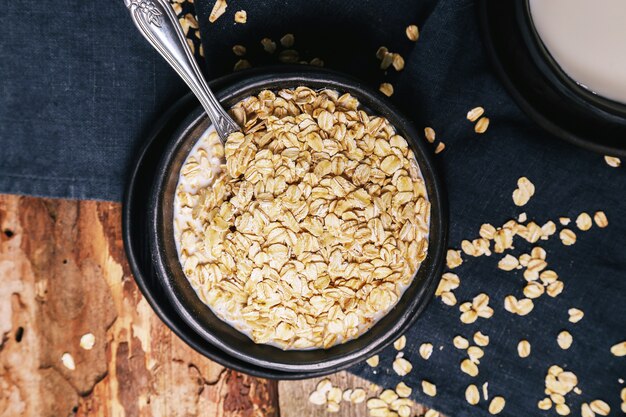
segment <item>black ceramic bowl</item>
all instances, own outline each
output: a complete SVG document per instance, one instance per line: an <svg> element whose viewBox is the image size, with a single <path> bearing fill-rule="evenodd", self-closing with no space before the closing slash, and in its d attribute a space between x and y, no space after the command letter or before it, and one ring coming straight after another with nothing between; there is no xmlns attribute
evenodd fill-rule
<svg viewBox="0 0 626 417"><path fill-rule="evenodd" d="M523 111L539 125L556 136L585 148L605 155L626 156L626 106L593 93L580 86L564 73L543 44L532 23L528 1L515 1L481 0L478 4L478 12L485 49L497 74L510 94Z"/></svg>
<svg viewBox="0 0 626 417"><path fill-rule="evenodd" d="M154 179L149 208L149 237L155 269L173 305L185 322L207 341L233 357L259 367L289 372L317 372L345 368L374 354L399 337L415 320L431 299L442 268L447 239L447 213L442 186L436 174L430 152L419 138L417 132L410 122L395 110L380 93L372 91L356 81L329 71L299 69L293 72L257 74L230 85L216 94L226 108L243 99L264 89L276 90L304 85L314 89L329 88L354 95L368 111L386 117L407 140L415 154L425 180L428 196L432 206L431 215L429 252L410 285L395 307L367 332L358 338L327 349L303 350L284 350L268 345L256 344L246 336L218 318L198 297L183 272L178 259L173 230L173 202L180 169L193 145L210 124L200 108L190 115L175 134L165 150Z"/></svg>

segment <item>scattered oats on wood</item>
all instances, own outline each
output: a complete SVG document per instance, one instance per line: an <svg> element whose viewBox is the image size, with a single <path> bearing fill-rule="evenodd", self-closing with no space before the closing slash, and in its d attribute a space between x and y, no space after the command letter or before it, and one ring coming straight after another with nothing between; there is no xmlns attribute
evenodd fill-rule
<svg viewBox="0 0 626 417"><path fill-rule="evenodd" d="M320 380L316 386L316 391L318 391L325 395L333 388L332 382L327 378L323 378L325 379Z"/></svg>
<svg viewBox="0 0 626 417"><path fill-rule="evenodd" d="M243 56L245 55L247 50L246 49L243 45L234 45L232 49L233 53L238 56Z"/></svg>
<svg viewBox="0 0 626 417"><path fill-rule="evenodd" d="M73 356L69 353L67 352L62 354L61 359L62 364L68 369L72 371L76 369L75 362Z"/></svg>
<svg viewBox="0 0 626 417"><path fill-rule="evenodd" d="M515 205L519 206L523 206L528 203L528 202L535 192L535 187L533 183L529 179L525 177L520 177L517 182L518 188L515 189L512 196Z"/></svg>
<svg viewBox="0 0 626 417"><path fill-rule="evenodd" d="M594 220L597 226L601 228L605 228L608 224L608 220L604 212L602 211L597 211L594 216Z"/></svg>
<svg viewBox="0 0 626 417"><path fill-rule="evenodd" d="M577 227L582 231L586 231L590 229L592 226L592 220L590 215L584 212L577 217L576 222Z"/></svg>
<svg viewBox="0 0 626 417"><path fill-rule="evenodd" d="M389 97L393 96L394 90L393 86L389 83L381 83L379 87L379 91L380 91L385 95Z"/></svg>
<svg viewBox="0 0 626 417"><path fill-rule="evenodd" d="M612 167L616 168L620 166L621 165L621 161L620 158L616 157L608 156L604 156L604 159L607 164Z"/></svg>
<svg viewBox="0 0 626 417"><path fill-rule="evenodd" d="M290 48L294 45L295 41L295 38L293 34L289 33L285 35L280 39L280 41L281 45L286 48Z"/></svg>
<svg viewBox="0 0 626 417"><path fill-rule="evenodd" d="M571 221L571 219L567 217L559 217L559 221L561 225L567 226Z"/></svg>
<svg viewBox="0 0 626 417"><path fill-rule="evenodd" d="M572 230L565 228L560 231L559 236L563 244L567 246L573 245L576 241L576 235Z"/></svg>
<svg viewBox="0 0 626 417"><path fill-rule="evenodd" d="M436 133L432 127L428 127L424 128L424 133L426 140L430 143L434 143L434 142L436 138Z"/></svg>
<svg viewBox="0 0 626 417"><path fill-rule="evenodd" d="M378 366L379 362L379 355L374 355L366 360L366 362L370 367L374 367Z"/></svg>
<svg viewBox="0 0 626 417"><path fill-rule="evenodd" d="M403 335L394 342L393 345L396 350L403 350L406 345L406 337Z"/></svg>
<svg viewBox="0 0 626 417"><path fill-rule="evenodd" d="M488 336L479 331L474 334L473 339L475 343L479 346L484 347L488 345L490 340Z"/></svg>
<svg viewBox="0 0 626 417"><path fill-rule="evenodd" d="M462 336L458 335L454 337L453 342L454 346L458 349L462 349L463 350L468 348L469 347L469 343L467 339Z"/></svg>
<svg viewBox="0 0 626 417"><path fill-rule="evenodd" d="M397 413L398 417L410 417L411 413L411 407L408 405L402 405L398 407ZM390 415L390 417L395 417L392 415Z"/></svg>
<svg viewBox="0 0 626 417"><path fill-rule="evenodd" d="M541 237L542 240L546 240L556 232L556 224L552 221L548 221L541 227L541 231L543 235Z"/></svg>
<svg viewBox="0 0 626 417"><path fill-rule="evenodd" d="M529 356L531 352L531 347L530 343L526 340L521 340L518 344L517 348L518 354L521 358L525 358Z"/></svg>
<svg viewBox="0 0 626 417"><path fill-rule="evenodd" d="M436 385L426 380L422 380L422 389L425 394L432 397L436 396L437 392L437 390Z"/></svg>
<svg viewBox="0 0 626 417"><path fill-rule="evenodd" d="M534 306L534 304L532 300L528 298L524 298L517 301L517 314L521 316L524 316L528 314L533 310Z"/></svg>
<svg viewBox="0 0 626 417"><path fill-rule="evenodd" d="M216 1L211 12L209 17L209 21L210 23L214 23L219 17L225 13L227 6L227 4L225 0L216 0Z"/></svg>
<svg viewBox="0 0 626 417"><path fill-rule="evenodd" d="M498 268L507 271L511 271L515 269L519 266L519 262L518 259L513 256L509 254L506 254L498 263Z"/></svg>
<svg viewBox="0 0 626 417"><path fill-rule="evenodd" d="M388 407L386 402L379 398L371 398L367 400L366 404L367 408L371 410L373 409L382 408L387 409Z"/></svg>
<svg viewBox="0 0 626 417"><path fill-rule="evenodd" d="M417 25L409 25L408 27L407 25L405 32L408 39L414 42L418 40L419 36L419 30Z"/></svg>
<svg viewBox="0 0 626 417"><path fill-rule="evenodd" d="M442 153L445 148L445 143L441 142L439 142L436 147L434 153L437 154Z"/></svg>
<svg viewBox="0 0 626 417"><path fill-rule="evenodd" d="M568 332L568 331L564 330L558 334L557 338L557 342L561 349L568 350L571 345L573 341L572 335Z"/></svg>
<svg viewBox="0 0 626 417"><path fill-rule="evenodd" d="M86 350L92 350L95 345L95 336L91 333L86 333L81 337L80 342L80 347Z"/></svg>
<svg viewBox="0 0 626 417"><path fill-rule="evenodd" d="M500 413L504 408L506 403L504 398L500 396L495 396L491 401L488 408L489 413L495 415Z"/></svg>
<svg viewBox="0 0 626 417"><path fill-rule="evenodd" d="M385 389L379 396L379 398L385 402L385 403L390 404L399 398L395 391L390 389Z"/></svg>
<svg viewBox="0 0 626 417"><path fill-rule="evenodd" d="M527 214L524 212L523 212L519 214L517 222L518 221L519 223L523 223L527 221Z"/></svg>
<svg viewBox="0 0 626 417"><path fill-rule="evenodd" d="M392 60L392 65L396 71L400 71L404 69L405 63L404 58L399 54L394 52Z"/></svg>
<svg viewBox="0 0 626 417"><path fill-rule="evenodd" d="M411 395L412 389L403 382L399 382L401 383L398 383L395 390L398 396L402 398L407 398Z"/></svg>
<svg viewBox="0 0 626 417"><path fill-rule="evenodd" d="M350 402L350 397L352 393L353 390L351 389L347 389L344 391L343 392L341 397L343 401Z"/></svg>
<svg viewBox="0 0 626 417"><path fill-rule="evenodd" d="M479 106L472 109L467 113L466 117L469 121L474 122L484 114L484 108Z"/></svg>
<svg viewBox="0 0 626 417"><path fill-rule="evenodd" d="M262 45L265 52L272 54L276 51L277 46L275 42L268 38L263 38L261 41L261 45Z"/></svg>
<svg viewBox="0 0 626 417"><path fill-rule="evenodd" d="M471 384L466 388L465 393L465 398L467 402L471 405L477 405L480 400L480 396L478 388L473 384Z"/></svg>
<svg viewBox="0 0 626 417"><path fill-rule="evenodd" d="M463 372L473 377L477 376L479 372L477 365L469 359L464 359L461 363L460 367Z"/></svg>
<svg viewBox="0 0 626 417"><path fill-rule="evenodd" d="M327 399L326 394L316 390L311 393L309 397L309 402L316 405L323 405L327 403Z"/></svg>
<svg viewBox="0 0 626 417"><path fill-rule="evenodd" d="M449 249L447 252L446 258L446 262L447 266L449 269L453 269L459 266L463 263L463 261L461 257L461 251L459 250Z"/></svg>
<svg viewBox="0 0 626 417"><path fill-rule="evenodd" d="M329 402L333 402L337 403L341 402L342 396L342 391L340 388L336 387L332 387L328 392L327 394L327 398Z"/></svg>
<svg viewBox="0 0 626 417"><path fill-rule="evenodd" d="M235 13L234 20L236 23L245 24L247 21L247 12L244 10L240 10Z"/></svg>
<svg viewBox="0 0 626 417"><path fill-rule="evenodd" d="M597 400L592 401L589 405L591 409L593 412L602 416L608 416L610 412L611 408L610 407L607 403L602 400L597 399Z"/></svg>
<svg viewBox="0 0 626 417"><path fill-rule="evenodd" d="M412 368L412 364L407 360L403 358L399 358L395 359L392 365L393 366L393 370L400 376L404 376L411 372Z"/></svg>
<svg viewBox="0 0 626 417"><path fill-rule="evenodd" d="M366 398L366 391L361 388L355 388L350 395L350 402L354 404L358 404L364 402Z"/></svg>
<svg viewBox="0 0 626 417"><path fill-rule="evenodd" d="M538 402L538 408L542 410L549 410L552 406L552 402L550 398L546 397Z"/></svg>
<svg viewBox="0 0 626 417"><path fill-rule="evenodd" d="M479 134L482 134L486 132L488 128L490 122L489 118L485 117L481 117L476 124L474 128L474 131Z"/></svg>
<svg viewBox="0 0 626 417"><path fill-rule="evenodd" d="M571 308L568 310L569 320L572 323L576 323L580 321L584 316L584 312L582 310L575 308Z"/></svg>
<svg viewBox="0 0 626 417"><path fill-rule="evenodd" d="M611 347L610 351L613 355L617 357L621 357L626 356L626 341L622 341L622 342L616 344Z"/></svg>

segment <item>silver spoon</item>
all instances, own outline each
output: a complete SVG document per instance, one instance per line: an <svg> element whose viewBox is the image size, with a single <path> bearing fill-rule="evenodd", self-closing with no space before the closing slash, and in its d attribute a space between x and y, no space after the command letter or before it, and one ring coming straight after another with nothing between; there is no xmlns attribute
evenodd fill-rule
<svg viewBox="0 0 626 417"><path fill-rule="evenodd" d="M209 87L202 74L189 47L175 12L167 0L124 0L134 23L141 33L149 42L167 61L187 84L198 99L205 110L223 143L224 143L229 134L240 130L239 126L228 114L220 104Z"/></svg>

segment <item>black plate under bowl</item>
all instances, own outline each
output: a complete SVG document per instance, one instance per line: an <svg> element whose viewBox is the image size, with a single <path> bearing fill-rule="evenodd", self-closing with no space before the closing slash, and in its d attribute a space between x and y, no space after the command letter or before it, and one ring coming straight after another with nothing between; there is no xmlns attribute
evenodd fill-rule
<svg viewBox="0 0 626 417"><path fill-rule="evenodd" d="M332 370L312 372L285 372L259 367L230 356L220 349L207 342L182 319L170 301L155 271L148 241L148 228L147 215L152 183L158 163L165 148L172 138L174 133L189 114L199 107L199 103L190 92L173 105L158 121L138 153L127 183L123 205L123 237L126 254L135 280L143 295L157 315L172 331L193 349L212 360L226 367L258 377L274 379L305 379L332 373ZM218 89L222 86L238 79L241 75L236 74L210 82L213 89Z"/></svg>
<svg viewBox="0 0 626 417"><path fill-rule="evenodd" d="M252 74L219 90L216 94L225 107L230 107L242 99L266 89L292 88L303 85L316 89L329 88L354 95L364 108L375 114L386 117L407 140L414 152L423 174L431 206L430 242L428 254L411 283L395 307L367 332L358 338L327 349L299 350L283 350L270 345L253 343L249 338L218 318L200 299L185 276L179 262L173 232L173 202L180 169L189 152L200 136L210 125L202 109L196 109L173 135L163 152L163 157L155 173L148 213L150 227L148 231L154 266L171 303L185 322L209 343L222 350L230 356L262 368L290 372L325 372L343 369L376 353L399 337L417 318L432 297L441 272L446 245L447 231L447 209L442 186L435 171L431 153L410 122L397 111L383 95L364 86L360 82L333 72L299 67L296 71L277 73L274 68L262 73Z"/></svg>
<svg viewBox="0 0 626 417"><path fill-rule="evenodd" d="M579 86L563 72L544 46L536 32L529 14L528 1L514 1L480 0L478 4L478 13L485 50L497 74L510 94L523 111L539 125L556 136L582 147L606 155L626 157L626 106L594 94Z"/></svg>

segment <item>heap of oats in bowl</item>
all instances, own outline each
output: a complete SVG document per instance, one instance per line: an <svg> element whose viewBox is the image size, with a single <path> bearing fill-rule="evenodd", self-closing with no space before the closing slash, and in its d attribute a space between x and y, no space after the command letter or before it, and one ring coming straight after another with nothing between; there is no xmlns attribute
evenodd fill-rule
<svg viewBox="0 0 626 417"><path fill-rule="evenodd" d="M191 152L181 170L175 201L174 227L180 262L184 272L200 298L219 317L258 343L270 344L285 349L327 348L355 338L364 333L396 304L427 254L430 206L418 164L406 141L385 118L372 115L361 109L356 98L330 90L315 91L305 87L277 91L263 91L236 104L230 112L244 129L229 136L223 149L214 130L205 134Z"/></svg>

